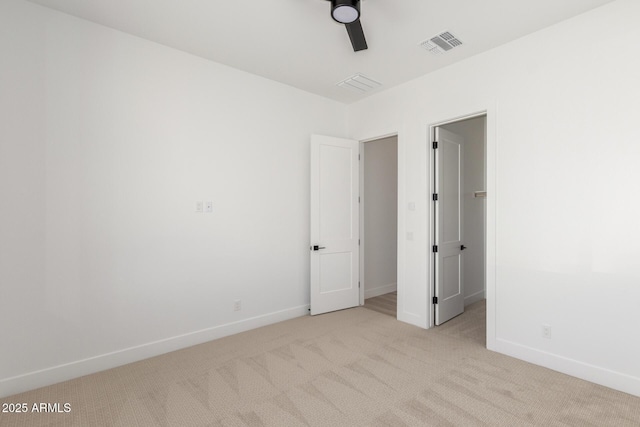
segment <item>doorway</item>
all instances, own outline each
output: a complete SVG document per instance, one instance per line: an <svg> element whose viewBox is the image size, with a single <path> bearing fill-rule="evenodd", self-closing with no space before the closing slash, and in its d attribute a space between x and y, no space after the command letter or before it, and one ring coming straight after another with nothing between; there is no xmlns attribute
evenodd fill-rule
<svg viewBox="0 0 640 427"><path fill-rule="evenodd" d="M397 285L398 171L398 136L394 135L360 143L361 186L360 191L361 200L360 207L360 236L361 240L360 251L361 305L382 313L397 317Z"/></svg>
<svg viewBox="0 0 640 427"><path fill-rule="evenodd" d="M397 289L397 240L398 138L395 134L366 141L362 141L319 135L311 135L310 149L310 314L315 315L364 305L366 289L367 298L391 293Z"/></svg>
<svg viewBox="0 0 640 427"><path fill-rule="evenodd" d="M433 263L433 315L434 325L438 326L463 313L466 307L484 304L486 292L486 153L487 130L486 114L482 114L432 126L432 134L434 143L432 164L433 172L433 243L432 247Z"/></svg>

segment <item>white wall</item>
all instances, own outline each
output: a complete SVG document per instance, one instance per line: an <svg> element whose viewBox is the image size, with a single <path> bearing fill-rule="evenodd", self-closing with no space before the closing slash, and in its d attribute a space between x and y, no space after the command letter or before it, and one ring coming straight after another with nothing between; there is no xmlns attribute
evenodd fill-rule
<svg viewBox="0 0 640 427"><path fill-rule="evenodd" d="M309 135L315 133L342 136L346 135L346 106L316 96L35 5L17 0L0 1L0 378L0 397L279 320L306 314L309 297L308 245L309 241ZM213 214L195 214L194 205L197 200L214 202ZM233 312L233 300L242 299L242 312Z"/></svg>
<svg viewBox="0 0 640 427"><path fill-rule="evenodd" d="M618 0L595 10L362 101L350 107L350 137L361 139L399 132L399 236L399 319L425 327L430 325L428 244L430 215L427 196L430 183L428 135L429 125L487 109L487 171L488 265L487 278L488 342L489 348L640 396L640 340L635 339L640 312L637 308L640 297L640 203L636 197L640 173L640 129L637 118L640 114L640 57L632 47L640 44L640 1ZM552 339L542 338L541 324L552 325ZM417 202L415 212L405 209L409 201ZM412 242L403 238L409 230L415 234Z"/></svg>
<svg viewBox="0 0 640 427"><path fill-rule="evenodd" d="M397 258L397 136L386 138L364 143L362 164L364 178L362 198L363 208L363 243L364 275L363 282L365 299L396 291Z"/></svg>
<svg viewBox="0 0 640 427"><path fill-rule="evenodd" d="M475 197L474 192L485 190L485 146L486 132L485 117L477 117L444 125L443 128L460 136L464 139L463 154L463 242L466 248L463 254L463 273L465 306L470 305L485 298L485 211L486 199Z"/></svg>

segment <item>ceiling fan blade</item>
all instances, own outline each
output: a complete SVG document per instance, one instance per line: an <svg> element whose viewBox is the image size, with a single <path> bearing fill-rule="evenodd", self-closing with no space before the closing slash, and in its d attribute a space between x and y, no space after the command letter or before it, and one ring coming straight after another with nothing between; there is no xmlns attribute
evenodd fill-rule
<svg viewBox="0 0 640 427"><path fill-rule="evenodd" d="M349 24L345 24L346 28L352 44L354 51L355 52L368 49L363 30L361 23L359 19Z"/></svg>

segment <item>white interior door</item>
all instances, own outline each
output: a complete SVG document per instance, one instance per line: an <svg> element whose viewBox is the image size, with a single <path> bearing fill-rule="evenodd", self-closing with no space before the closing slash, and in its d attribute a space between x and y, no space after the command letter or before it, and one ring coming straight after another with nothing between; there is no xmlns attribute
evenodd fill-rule
<svg viewBox="0 0 640 427"><path fill-rule="evenodd" d="M312 315L353 307L359 305L359 162L359 143L355 141L312 134L311 141L310 235L311 239L310 254L310 310Z"/></svg>
<svg viewBox="0 0 640 427"><path fill-rule="evenodd" d="M438 127L436 133L437 148L435 151L436 183L435 187L437 196L435 222L436 247L434 252L435 258L435 324L439 325L462 313L464 308L463 268L462 257L463 246L462 205L463 137Z"/></svg>

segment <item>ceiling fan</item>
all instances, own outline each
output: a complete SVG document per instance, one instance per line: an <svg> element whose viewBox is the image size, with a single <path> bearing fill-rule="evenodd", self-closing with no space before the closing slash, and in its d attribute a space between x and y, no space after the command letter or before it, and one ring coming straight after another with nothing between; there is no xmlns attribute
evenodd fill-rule
<svg viewBox="0 0 640 427"><path fill-rule="evenodd" d="M331 17L337 22L345 25L354 50L354 52L365 50L368 48L362 26L360 20L360 0L327 0L331 2Z"/></svg>

